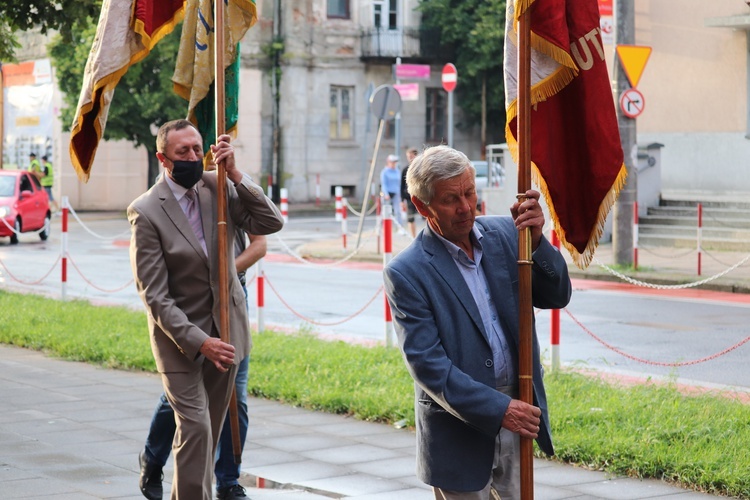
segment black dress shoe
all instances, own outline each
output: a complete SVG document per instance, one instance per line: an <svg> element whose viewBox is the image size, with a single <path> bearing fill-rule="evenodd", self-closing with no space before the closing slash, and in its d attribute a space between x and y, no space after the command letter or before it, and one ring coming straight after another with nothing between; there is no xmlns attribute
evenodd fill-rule
<svg viewBox="0 0 750 500"><path fill-rule="evenodd" d="M162 466L149 462L143 450L139 455L140 473L139 486L144 497L150 500L162 500L163 492L162 482L163 478Z"/></svg>
<svg viewBox="0 0 750 500"><path fill-rule="evenodd" d="M225 488L221 488L217 489L217 500L227 500L244 499L248 499L245 493L245 489L239 484L236 484Z"/></svg>

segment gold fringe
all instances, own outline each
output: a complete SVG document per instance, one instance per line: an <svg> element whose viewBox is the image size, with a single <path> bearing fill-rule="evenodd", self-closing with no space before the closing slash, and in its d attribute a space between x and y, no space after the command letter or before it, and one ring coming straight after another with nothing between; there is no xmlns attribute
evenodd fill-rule
<svg viewBox="0 0 750 500"><path fill-rule="evenodd" d="M131 56L130 65L137 63L148 55L153 48L160 40L173 31L177 24L178 24L184 19L185 3L174 13L172 18L157 28L151 36L146 33L143 21L139 19L135 19L133 31L140 36L144 48L137 52ZM132 13L130 18L133 19ZM134 4L135 9L135 1Z"/></svg>
<svg viewBox="0 0 750 500"><path fill-rule="evenodd" d="M515 0L514 13L514 25L517 23L521 15L527 10L531 7L535 0Z"/></svg>
<svg viewBox="0 0 750 500"><path fill-rule="evenodd" d="M602 235L607 216L618 197L626 181L627 171L624 162L621 166L618 174L609 191L600 204L596 223L592 230L583 253L579 253L577 249L568 241L564 230L561 226L554 204L550 196L547 185L536 164L532 160L531 165L533 182L537 184L547 203L552 221L561 243L569 252L575 265L581 269L586 269L591 262ZM506 134L508 147L514 161L518 164L518 143L509 126L510 122L517 116L517 100L513 100L507 111Z"/></svg>
<svg viewBox="0 0 750 500"><path fill-rule="evenodd" d="M173 91L180 97L189 102L190 102L190 88L178 83L173 82Z"/></svg>
<svg viewBox="0 0 750 500"><path fill-rule="evenodd" d="M577 249L568 241L564 230L560 225L559 218L548 193L547 185L535 165L532 174L533 179L540 187L547 202L554 227L563 246L567 249L571 256L575 265L581 269L586 269L591 262L602 235L607 216L618 197L620 192L624 185L627 177L627 171L624 162L620 168L618 175L609 191L602 201L599 207L596 223L592 230L583 253L579 253Z"/></svg>
<svg viewBox="0 0 750 500"><path fill-rule="evenodd" d="M578 67L571 56L568 51L550 42L533 31L531 33L531 47L541 53L551 58L560 64L569 68L573 69L576 74L578 73Z"/></svg>
<svg viewBox="0 0 750 500"><path fill-rule="evenodd" d="M565 88L576 77L576 73L569 68L561 66L558 69L542 80L531 87L530 92L531 105L534 106L552 97Z"/></svg>
<svg viewBox="0 0 750 500"><path fill-rule="evenodd" d="M543 101L554 96L568 85L576 76L570 69L561 65L557 70L544 79L532 86L530 93L531 105L534 106ZM508 125L517 115L517 97L508 106L506 110L506 139L514 159L517 163L517 146Z"/></svg>

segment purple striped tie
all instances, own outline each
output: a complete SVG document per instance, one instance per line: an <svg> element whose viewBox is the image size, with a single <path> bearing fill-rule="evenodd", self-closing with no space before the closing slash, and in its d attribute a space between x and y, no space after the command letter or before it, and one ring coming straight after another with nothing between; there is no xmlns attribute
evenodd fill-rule
<svg viewBox="0 0 750 500"><path fill-rule="evenodd" d="M189 189L185 195L188 200L186 214L187 218L194 233L199 241L204 252L207 256L207 251L204 234L202 226L201 215L197 192L193 189Z"/></svg>

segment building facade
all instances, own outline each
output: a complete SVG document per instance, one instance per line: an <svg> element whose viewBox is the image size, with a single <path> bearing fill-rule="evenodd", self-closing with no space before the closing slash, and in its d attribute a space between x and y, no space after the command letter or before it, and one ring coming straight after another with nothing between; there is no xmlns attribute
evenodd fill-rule
<svg viewBox="0 0 750 500"><path fill-rule="evenodd" d="M750 9L744 0L715 0L708 2L697 0L635 0L635 44L652 47L652 52L638 87L644 96L646 106L636 125L639 144L659 143L665 145L661 148L662 194L703 200L717 196L745 199L750 191L750 177L746 174L750 161L750 112L748 106L750 83L748 76Z"/></svg>
<svg viewBox="0 0 750 500"><path fill-rule="evenodd" d="M405 165L404 148L438 144L447 140L447 93L442 89L441 72L446 60L437 51L438 41L420 28L420 14L416 10L418 0L259 0L259 24L250 31L243 42L242 64L246 71L263 73L260 89L240 88L243 94L251 93L261 102L262 124L262 172L272 173L275 183L287 188L291 202L314 200L317 183L324 199L332 196L334 187L341 184L348 196L361 199L374 155L376 179L388 154L398 154ZM380 122L370 108L369 98L380 85L395 84L394 66L397 62L429 66L428 78L400 81L411 84L416 93L403 99L399 119L385 122L379 149L375 148ZM480 156L479 139L472 129L454 132L454 145L472 156ZM278 57L274 59L274 40L278 45Z"/></svg>
<svg viewBox="0 0 750 500"><path fill-rule="evenodd" d="M276 186L287 187L291 203L313 201L319 188L323 200L332 198L334 186L342 185L353 202L361 200L372 163L376 180L388 154L397 153L405 161L404 148L438 144L447 138L447 93L441 88L441 70L448 57L437 52L438 42L420 27L419 0L257 0L259 21L247 34L242 45L239 134L235 143L239 165L264 185L270 173ZM721 197L744 198L750 193L750 177L744 174L750 155L749 45L750 9L744 0L635 0L635 44L653 48L638 87L645 99L645 110L636 120L639 145L660 144L660 193L696 198ZM56 179L55 196L68 195L75 209L120 210L147 188L146 152L124 141L100 144L89 184L80 183L68 158L69 125L58 122L61 99L57 90L54 99L55 129L52 148ZM401 64L429 65L428 79L400 81L416 84L418 95L402 102L400 120L387 122L377 152L375 148L379 122L369 108L369 98L378 86L395 83L394 66L400 57ZM482 156L479 125L454 130L454 146L475 160ZM44 58L45 40L25 39L19 60ZM615 67L614 43L604 41L610 72ZM456 122L461 121L461 102L455 101Z"/></svg>

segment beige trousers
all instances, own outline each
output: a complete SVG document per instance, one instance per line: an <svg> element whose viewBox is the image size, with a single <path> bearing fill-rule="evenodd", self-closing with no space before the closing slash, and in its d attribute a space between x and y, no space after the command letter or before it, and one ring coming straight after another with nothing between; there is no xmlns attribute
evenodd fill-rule
<svg viewBox="0 0 750 500"><path fill-rule="evenodd" d="M176 429L173 444L174 472L171 496L171 500L212 500L212 482L215 451L231 396L238 365L232 365L227 373L220 373L210 361L204 360L201 370L182 373L162 373L162 380L166 395L175 413Z"/></svg>

